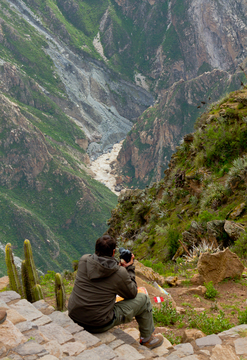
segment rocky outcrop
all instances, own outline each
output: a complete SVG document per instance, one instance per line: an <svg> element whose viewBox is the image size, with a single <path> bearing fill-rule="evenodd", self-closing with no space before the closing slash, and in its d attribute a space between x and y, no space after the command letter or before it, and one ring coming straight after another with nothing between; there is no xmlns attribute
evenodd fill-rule
<svg viewBox="0 0 247 360"><path fill-rule="evenodd" d="M244 269L243 265L239 259L236 254L233 253L228 249L214 254L207 253L201 254L197 266L199 274L205 279L205 282L209 282L211 281L216 284L227 278L232 278L241 276Z"/></svg>

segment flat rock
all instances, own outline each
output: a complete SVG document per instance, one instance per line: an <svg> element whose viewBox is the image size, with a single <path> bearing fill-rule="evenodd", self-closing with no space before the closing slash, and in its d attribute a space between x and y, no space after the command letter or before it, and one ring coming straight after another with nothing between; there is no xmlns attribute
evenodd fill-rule
<svg viewBox="0 0 247 360"><path fill-rule="evenodd" d="M210 360L239 360L239 357L234 353L233 348L229 345L221 345L217 344L212 350L212 354L210 358Z"/></svg>
<svg viewBox="0 0 247 360"><path fill-rule="evenodd" d="M177 351L174 353L181 357L187 356L189 355L193 355L194 353L193 346L189 343L185 343L183 344L179 344L173 347ZM181 355L181 356L179 355L180 353Z"/></svg>
<svg viewBox="0 0 247 360"><path fill-rule="evenodd" d="M181 358L184 360L200 360L200 358L196 355L190 355L185 357Z"/></svg>
<svg viewBox="0 0 247 360"><path fill-rule="evenodd" d="M14 309L11 308L7 310L7 314L8 320L10 320L14 325L19 323L21 322L25 322L28 320L20 314Z"/></svg>
<svg viewBox="0 0 247 360"><path fill-rule="evenodd" d="M53 323L52 323L41 326L40 325L39 329L48 339L53 340L57 340L60 345L61 345L73 339L73 336L66 330L62 327L57 324Z"/></svg>
<svg viewBox="0 0 247 360"><path fill-rule="evenodd" d="M0 299L0 310L5 310L9 309L9 307L6 303L6 302Z"/></svg>
<svg viewBox="0 0 247 360"><path fill-rule="evenodd" d="M34 325L31 321L24 321L26 322L22 322L15 325L18 330L23 333L24 332L32 329L35 328L37 329L38 327Z"/></svg>
<svg viewBox="0 0 247 360"><path fill-rule="evenodd" d="M6 286L10 285L9 284L9 280L8 276L3 276L5 277L1 277L0 280L0 291L6 288Z"/></svg>
<svg viewBox="0 0 247 360"><path fill-rule="evenodd" d="M35 320L33 320L33 324L37 326L42 326L52 322L51 318L49 316L45 315L44 315L39 318Z"/></svg>
<svg viewBox="0 0 247 360"><path fill-rule="evenodd" d="M107 345L112 349L114 349L122 345L123 344L125 343L120 339L117 339L112 342Z"/></svg>
<svg viewBox="0 0 247 360"><path fill-rule="evenodd" d="M61 358L62 358L63 353L61 345L55 340L51 340L43 345L44 347L50 355L52 355L60 359Z"/></svg>
<svg viewBox="0 0 247 360"><path fill-rule="evenodd" d="M156 348L152 349L152 352L159 357L163 356L164 355L169 353L169 351L164 343L162 345Z"/></svg>
<svg viewBox="0 0 247 360"><path fill-rule="evenodd" d="M93 335L86 331L82 331L80 332L75 334L74 336L75 340L80 342L84 344L86 344L87 347L90 347L95 345L99 342L100 342L99 338Z"/></svg>
<svg viewBox="0 0 247 360"><path fill-rule="evenodd" d="M182 292L181 291L181 295L190 294L196 294L202 296L206 293L207 290L205 286L200 285L197 287L186 289Z"/></svg>
<svg viewBox="0 0 247 360"><path fill-rule="evenodd" d="M43 300L39 300L39 301L33 303L32 305L37 309L43 313L44 315L48 315L55 311L54 307L50 306L48 303Z"/></svg>
<svg viewBox="0 0 247 360"><path fill-rule="evenodd" d="M145 357L141 354L133 347L131 345L125 344L119 347L114 350L116 354L120 357L123 357L124 359L133 360L145 359Z"/></svg>
<svg viewBox="0 0 247 360"><path fill-rule="evenodd" d="M243 338L239 338L234 341L235 349L237 355L247 355L247 337Z"/></svg>
<svg viewBox="0 0 247 360"><path fill-rule="evenodd" d="M181 358L177 355L173 353L164 358L167 360L180 360Z"/></svg>
<svg viewBox="0 0 247 360"><path fill-rule="evenodd" d="M131 336L137 341L141 340L140 339L140 333L138 329L134 328L130 328L122 330L127 334Z"/></svg>
<svg viewBox="0 0 247 360"><path fill-rule="evenodd" d="M14 326L12 322L7 319L4 323L0 324L0 345L4 346L8 349L15 347L20 344L25 342L26 341L26 337Z"/></svg>
<svg viewBox="0 0 247 360"><path fill-rule="evenodd" d="M49 315L50 319L54 322L63 327L67 326L72 325L74 324L73 320L71 320L68 316L63 313L59 311L55 311Z"/></svg>
<svg viewBox="0 0 247 360"><path fill-rule="evenodd" d="M10 354L12 355L8 355L10 356L8 357L3 358L6 360L11 360L9 359L13 360L11 359L16 360L22 360L23 358L16 354Z"/></svg>
<svg viewBox="0 0 247 360"><path fill-rule="evenodd" d="M14 300L15 300L21 299L21 296L17 293L15 291L9 290L11 291L5 291L1 293L0 294L0 300L2 300L6 303L8 304L10 302Z"/></svg>
<svg viewBox="0 0 247 360"><path fill-rule="evenodd" d="M116 357L116 353L111 348L104 344L90 350L86 350L82 353L75 357L76 360L110 360L115 358ZM127 356L126 359L131 360Z"/></svg>
<svg viewBox="0 0 247 360"><path fill-rule="evenodd" d="M115 340L116 338L113 334L108 331L107 332L96 334L93 335L96 336L101 342L106 344L111 342Z"/></svg>
<svg viewBox="0 0 247 360"><path fill-rule="evenodd" d="M195 340L198 347L210 346L214 346L218 344L222 344L222 341L218 335L212 334L214 335L209 335L205 337L201 338Z"/></svg>
<svg viewBox="0 0 247 360"><path fill-rule="evenodd" d="M42 312L41 312L35 308L32 304L25 299L23 299L14 304L10 305L10 309L11 308L15 310L25 318L26 318L27 321L31 321L41 317L43 316Z"/></svg>
<svg viewBox="0 0 247 360"><path fill-rule="evenodd" d="M65 344L64 343L61 347L62 352L66 355L70 356L74 356L78 355L83 352L86 348L86 344L82 344L82 343L75 341L77 342L69 342Z"/></svg>
<svg viewBox="0 0 247 360"><path fill-rule="evenodd" d="M131 344L136 343L136 340L131 336L123 331L124 330L118 329L114 329L113 333L116 337L116 338L120 339L125 343L131 345Z"/></svg>
<svg viewBox="0 0 247 360"><path fill-rule="evenodd" d="M74 323L67 326L64 326L64 328L72 334L74 334L82 331L83 329L84 331L84 328L73 322Z"/></svg>
<svg viewBox="0 0 247 360"><path fill-rule="evenodd" d="M242 325L237 326L230 329L222 332L218 334L218 336L223 337L237 337L239 336L239 332L246 330L247 330L247 326L246 324L242 324Z"/></svg>
<svg viewBox="0 0 247 360"><path fill-rule="evenodd" d="M40 359L44 360L58 360L58 358L52 355L48 354L49 355L46 355Z"/></svg>
<svg viewBox="0 0 247 360"><path fill-rule="evenodd" d="M49 338L44 335L40 330L36 329L32 329L26 332L25 333L25 337L26 335L27 339L34 339L35 341L36 342L40 344L44 342L48 342L49 340Z"/></svg>
<svg viewBox="0 0 247 360"><path fill-rule="evenodd" d="M32 340L30 340L25 343L20 345L15 348L14 349L15 352L21 356L25 356L30 355L39 354L39 356L42 354L46 355L47 351L46 350L42 345L38 344L37 343L36 341Z"/></svg>

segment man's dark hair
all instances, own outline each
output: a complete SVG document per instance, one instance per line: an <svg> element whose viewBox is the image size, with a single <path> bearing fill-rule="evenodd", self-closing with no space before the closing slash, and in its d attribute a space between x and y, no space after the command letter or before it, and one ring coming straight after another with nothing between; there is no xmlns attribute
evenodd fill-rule
<svg viewBox="0 0 247 360"><path fill-rule="evenodd" d="M105 235L97 239L95 246L95 251L96 255L101 256L107 256L111 257L113 255L113 251L116 247L116 240L112 237L108 235Z"/></svg>

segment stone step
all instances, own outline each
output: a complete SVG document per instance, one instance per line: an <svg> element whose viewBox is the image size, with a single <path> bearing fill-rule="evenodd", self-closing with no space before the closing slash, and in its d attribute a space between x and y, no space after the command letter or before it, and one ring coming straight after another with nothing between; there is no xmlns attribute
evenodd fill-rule
<svg viewBox="0 0 247 360"><path fill-rule="evenodd" d="M76 324L68 317L67 312L63 313L55 310L43 300L31 304L13 291L0 292L0 309L6 309L8 313L7 320L0 325L0 359L9 360L121 360L136 360L143 359L150 360L156 358L162 360L238 360L247 358L247 325L240 325L216 335L210 335L197 339L191 343L185 343L173 346L165 337L163 345L155 349L150 350L139 344L140 335L138 329L130 328L123 330L116 328L101 334L91 334Z"/></svg>

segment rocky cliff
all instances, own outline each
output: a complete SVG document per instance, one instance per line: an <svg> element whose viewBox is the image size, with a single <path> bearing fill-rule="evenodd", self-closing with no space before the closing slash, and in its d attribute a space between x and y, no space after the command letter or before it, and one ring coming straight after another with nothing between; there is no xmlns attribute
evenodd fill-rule
<svg viewBox="0 0 247 360"><path fill-rule="evenodd" d="M127 137L119 157L120 169L124 168L123 174L128 176L123 178L127 186L134 185L142 188L151 181L160 180L168 161L176 146L185 134L193 129L193 123L206 103L211 103L229 91L239 88L244 74L235 73L238 67L246 57L246 47L245 38L247 29L246 16L246 1L203 1L191 0L182 2L174 0L167 3L168 7L164 21L166 31L163 35L162 42L153 61L149 74L155 81L155 91L159 94L157 104L149 109L139 118L137 123ZM157 7L159 2L155 2L151 5L145 1L146 6ZM124 3L127 7L127 2L121 2L120 6L124 12Z"/></svg>

